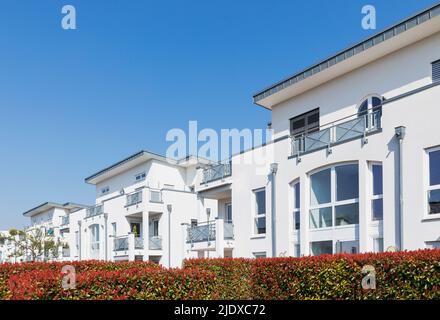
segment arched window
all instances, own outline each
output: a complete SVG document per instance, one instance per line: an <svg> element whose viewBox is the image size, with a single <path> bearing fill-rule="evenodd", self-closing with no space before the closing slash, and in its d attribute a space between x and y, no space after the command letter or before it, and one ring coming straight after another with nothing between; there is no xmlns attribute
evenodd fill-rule
<svg viewBox="0 0 440 320"><path fill-rule="evenodd" d="M359 105L358 110L358 117L365 117L365 125L367 129L371 130L380 128L380 121L382 110L382 98L378 96L374 95L370 95L365 98Z"/></svg>

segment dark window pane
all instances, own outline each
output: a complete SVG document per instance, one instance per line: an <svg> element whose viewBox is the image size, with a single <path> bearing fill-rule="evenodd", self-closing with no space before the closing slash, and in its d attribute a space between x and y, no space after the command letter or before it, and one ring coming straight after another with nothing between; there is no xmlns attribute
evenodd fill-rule
<svg viewBox="0 0 440 320"><path fill-rule="evenodd" d="M432 186L436 185L440 185L440 150L438 151L430 152L429 154L429 158L430 178L430 185Z"/></svg>
<svg viewBox="0 0 440 320"><path fill-rule="evenodd" d="M295 198L294 202L294 207L295 209L299 209L300 207L300 185L301 184L297 183L294 186L294 196Z"/></svg>
<svg viewBox="0 0 440 320"><path fill-rule="evenodd" d="M373 108L381 105L382 104L382 100L381 99L377 97L373 97L372 100L372 104Z"/></svg>
<svg viewBox="0 0 440 320"><path fill-rule="evenodd" d="M260 214L265 214L266 210L265 196L265 190L263 190L255 193L256 197L257 212L258 216Z"/></svg>
<svg viewBox="0 0 440 320"><path fill-rule="evenodd" d="M383 199L376 199L372 201L372 219L375 221L379 220L383 220Z"/></svg>
<svg viewBox="0 0 440 320"><path fill-rule="evenodd" d="M359 252L359 241L338 241L336 247L337 253L344 253L351 254L355 254Z"/></svg>
<svg viewBox="0 0 440 320"><path fill-rule="evenodd" d="M294 220L295 230L299 230L300 228L300 212L298 211L297 210L294 214Z"/></svg>
<svg viewBox="0 0 440 320"><path fill-rule="evenodd" d="M440 189L436 190L429 191L429 214L436 214L440 213Z"/></svg>
<svg viewBox="0 0 440 320"><path fill-rule="evenodd" d="M373 180L373 195L382 195L383 193L383 178L382 165L374 165L372 166Z"/></svg>
<svg viewBox="0 0 440 320"><path fill-rule="evenodd" d="M342 166L335 167L336 173L337 201L349 200L350 199L355 199L359 197L359 192L358 169L358 165L346 165Z"/></svg>
<svg viewBox="0 0 440 320"><path fill-rule="evenodd" d="M311 204L313 205L329 203L331 202L331 169L327 169L316 173L311 176Z"/></svg>
<svg viewBox="0 0 440 320"><path fill-rule="evenodd" d="M350 204L338 206L335 207L335 222L336 226L351 225L360 223L359 222L359 207L358 203L353 203L355 204Z"/></svg>
<svg viewBox="0 0 440 320"><path fill-rule="evenodd" d="M255 218L255 231L254 229L255 234L265 234L266 232L266 221L265 217L261 217L259 218Z"/></svg>
<svg viewBox="0 0 440 320"><path fill-rule="evenodd" d="M365 100L360 106L358 110L358 115L361 116L365 116L368 112L368 100Z"/></svg>
<svg viewBox="0 0 440 320"><path fill-rule="evenodd" d="M295 131L301 129L303 129L305 126L305 120L303 117L302 119L294 120L292 122L292 130Z"/></svg>
<svg viewBox="0 0 440 320"><path fill-rule="evenodd" d="M311 247L312 255L314 256L318 256L324 254L332 254L333 252L333 246L332 241L322 241L318 242L313 242L311 243Z"/></svg>

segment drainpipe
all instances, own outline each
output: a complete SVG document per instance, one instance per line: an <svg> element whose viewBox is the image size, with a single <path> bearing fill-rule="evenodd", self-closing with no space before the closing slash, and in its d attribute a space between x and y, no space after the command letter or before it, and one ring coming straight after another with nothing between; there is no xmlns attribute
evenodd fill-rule
<svg viewBox="0 0 440 320"><path fill-rule="evenodd" d="M167 205L168 217L168 267L171 268L171 219L172 205L170 204Z"/></svg>
<svg viewBox="0 0 440 320"><path fill-rule="evenodd" d="M81 261L81 256L82 246L81 239L82 227L81 229L82 222L80 221L78 221L79 230L78 233L78 260Z"/></svg>
<svg viewBox="0 0 440 320"><path fill-rule="evenodd" d="M278 168L278 164L273 162L270 166L271 184L271 229L272 251L272 257L276 257L276 175Z"/></svg>
<svg viewBox="0 0 440 320"><path fill-rule="evenodd" d="M398 141L398 185L399 201L398 216L397 214L398 219L396 228L398 231L399 235L396 239L398 243L396 243L397 247L401 250L405 249L404 248L403 225L403 211L404 207L403 192L403 170L402 172L403 166L403 140L405 136L406 132L406 128L404 126L400 126L395 128L395 136Z"/></svg>
<svg viewBox="0 0 440 320"><path fill-rule="evenodd" d="M104 213L104 220L105 226L104 224L105 232L105 238L104 236L105 242L105 246L104 244L105 250L105 261L108 261L108 214L106 213Z"/></svg>

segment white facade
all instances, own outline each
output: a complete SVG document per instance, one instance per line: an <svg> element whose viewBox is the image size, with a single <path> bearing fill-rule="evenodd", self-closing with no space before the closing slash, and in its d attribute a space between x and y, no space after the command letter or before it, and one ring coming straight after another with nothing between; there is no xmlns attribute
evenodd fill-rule
<svg viewBox="0 0 440 320"><path fill-rule="evenodd" d="M382 251L392 247L402 250L438 247L440 243L440 133L438 122L440 115L440 6L436 6L306 71L257 94L254 99L257 104L271 110L275 141L264 146L233 156L230 163L215 165L192 158L171 162L161 156L142 151L90 177L85 181L96 186L96 204L89 208L78 208L69 211L70 260L100 259L105 260L152 260L167 266L180 266L185 257L247 257L315 255L325 253ZM54 208L53 217L59 215Z"/></svg>

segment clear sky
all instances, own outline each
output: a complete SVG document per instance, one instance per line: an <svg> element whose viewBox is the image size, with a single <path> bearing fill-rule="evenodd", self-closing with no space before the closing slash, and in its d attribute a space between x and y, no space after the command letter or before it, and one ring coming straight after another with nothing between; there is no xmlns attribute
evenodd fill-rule
<svg viewBox="0 0 440 320"><path fill-rule="evenodd" d="M433 4L435 0L311 0L304 1L248 0L125 1L121 0L0 0L0 7L0 153L0 230L27 225L28 221L21 216L23 212L45 201L94 203L94 187L84 183L85 177L141 149L164 154L169 144L164 139L170 128L187 129L189 120L197 120L200 128L265 128L270 118L270 112L252 104L252 94L372 34L361 28L361 8L368 3L377 8L377 31ZM67 4L75 5L77 12L77 30L66 31L61 28L61 7Z"/></svg>

